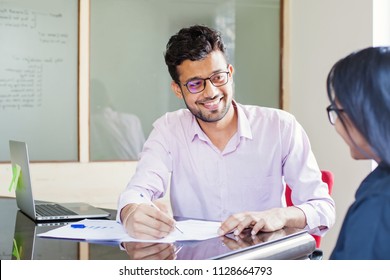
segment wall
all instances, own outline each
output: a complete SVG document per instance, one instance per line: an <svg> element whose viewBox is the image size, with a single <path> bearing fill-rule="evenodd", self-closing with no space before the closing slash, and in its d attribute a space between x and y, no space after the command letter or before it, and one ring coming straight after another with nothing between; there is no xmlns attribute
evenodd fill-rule
<svg viewBox="0 0 390 280"><path fill-rule="evenodd" d="M34 186L34 193L35 199L42 200L48 200L61 202L70 201L79 201L88 202L100 207L105 207L115 209L119 193L123 190L128 180L135 171L136 162L96 163L89 163L89 54L89 31L90 29L89 22L90 0L80 0L80 30L79 47L80 51L79 70L79 104L80 108L79 115L79 158L80 162L59 163L31 163L31 169L32 183ZM12 177L11 165L8 163L0 163L0 196L4 196L15 197L14 191L7 191Z"/></svg>
<svg viewBox="0 0 390 280"><path fill-rule="evenodd" d="M80 47L79 76L79 158L80 162L57 162L48 164L32 162L31 167L31 174L35 192L35 198L41 200L66 201L83 201L91 203L97 206L115 208L119 192L123 190L128 180L135 171L136 162L108 162L90 163L89 111L90 91L89 79L94 77L89 65L94 69L92 62L96 63L93 56L90 56L90 49L97 47L90 35L103 30L101 25L96 26L90 12L92 4L108 2L103 0L99 1L80 0L80 36L79 41ZM233 16L233 20L237 20L237 31L246 30L244 35L242 31L239 39L234 39L241 44L242 49L247 50L246 45L251 45L251 51L261 56L258 60L247 51L246 55L252 58L252 65L248 58L242 55L240 57L240 63L234 63L238 70L241 65L252 66L247 69L261 69L256 62L265 59L263 54L265 46L277 53L278 48L274 40L265 40L267 45L261 44L262 53L252 46L259 46L258 42L247 35L253 33L252 28L259 32L259 26L263 26L262 32L271 36L272 31L279 28L278 14L277 10L279 5L279 0L239 0L236 8L238 14ZM264 80L260 80L265 92L260 95L256 92L257 103L276 107L278 103L277 96L271 92L278 92L278 78L271 74L277 72L277 67L262 65L268 69L267 75L260 75ZM14 197L14 191L9 192L8 187L12 177L10 163L0 163L0 195ZM217 5L217 14L221 13L223 18L228 13L225 4L229 6L237 1L228 1L223 5ZM128 8L130 2L141 2L139 1L114 1ZM274 18L275 24L272 29L265 21ZM218 0L202 1L201 5L224 1ZM108 37L109 44L115 46L117 41L112 37ZM262 12L261 17L257 14L263 8L271 8ZM275 86L269 88L264 86L266 82ZM6 142L5 151L8 155L8 143ZM254 25L253 19L258 18L260 20ZM130 72L122 71L127 78ZM181 1L182 5L192 1ZM151 1L156 3L160 6L160 1ZM97 34L108 36L105 32ZM169 96L175 98L173 94L168 92ZM174 3L177 7L177 1L170 1ZM177 16L183 14L176 11ZM154 9L163 15L159 9ZM184 13L186 20L189 16ZM245 73L244 70L235 72ZM264 96L271 96L271 98L264 98ZM97 41L98 45L104 42ZM244 77L251 76L246 73ZM131 40L126 42L131 45ZM162 59L161 52L158 56ZM275 77L272 80L269 75ZM171 103L171 100L163 102ZM246 27L251 24L251 28ZM8 141L5 137L3 141Z"/></svg>
<svg viewBox="0 0 390 280"><path fill-rule="evenodd" d="M325 257L328 258L334 246L344 216L348 207L353 200L355 190L360 182L370 171L370 162L355 161L350 158L348 148L328 122L325 109L328 104L325 89L325 81L327 73L334 62L354 50L372 44L373 33L372 0L286 0L289 11L286 27L290 33L288 69L290 100L287 110L293 113L305 128L311 140L314 152L321 168L332 170L335 176L335 183L333 195L337 206L337 221L335 227L323 238L322 247ZM135 162L120 163L114 164L98 163L94 164L86 163L88 159L88 135L84 135L88 128L88 112L81 112L80 119L81 144L83 148L80 154L81 163L57 164L33 164L32 168L33 184L38 187L36 194L39 199L63 201L72 199L90 202L98 206L115 208L117 196L135 170ZM0 195L13 196L7 190L11 175L10 164L0 164ZM88 108L88 85L80 79L81 107ZM82 33L81 49L84 53L87 48L88 35L84 33L88 28L88 18L81 21ZM87 66L88 62L87 56L83 56L80 67L82 75L88 76ZM98 191L107 186L111 187L109 193ZM87 1L82 1L82 9L88 9L84 5ZM51 174L63 174L58 177Z"/></svg>
<svg viewBox="0 0 390 280"><path fill-rule="evenodd" d="M101 84L99 88L91 86L90 96L92 105L97 103L101 107L110 105L115 111L129 115L140 120L145 136L149 135L154 121L166 112L185 107L183 101L173 94L170 87L171 80L162 54L169 37L182 27L197 24L205 24L221 31L226 45L228 60L236 69L234 77L235 85L235 99L239 102L274 107L279 106L279 36L280 22L279 11L280 5L279 0L238 0L224 1L218 0L196 1L187 0L183 1L169 0L160 1L118 0L111 1L101 0L92 0L91 5L90 76L92 81L91 85ZM91 132L92 143L100 141L105 133L94 136ZM91 114L91 125L101 118L101 114ZM93 160L100 160L99 156L94 158L94 150L90 150ZM202 11L201 13L187 12L191 11ZM102 101L104 95L108 101ZM126 159L137 159L134 156ZM115 156L111 159L121 159ZM129 146L128 142L123 146Z"/></svg>
<svg viewBox="0 0 390 280"><path fill-rule="evenodd" d="M337 219L335 226L323 239L321 248L324 252L324 259L328 258L335 244L343 219L348 208L354 198L354 194L360 182L371 171L371 161L356 161L351 158L347 146L329 123L325 109L329 102L327 98L325 84L328 72L334 63L354 50L372 45L373 31L372 0L357 1L353 0L289 0L290 11L288 28L290 32L290 83L290 104L288 110L294 114L306 130L311 140L313 150L319 163L320 168L330 170L334 173L335 179L333 197L336 203Z"/></svg>

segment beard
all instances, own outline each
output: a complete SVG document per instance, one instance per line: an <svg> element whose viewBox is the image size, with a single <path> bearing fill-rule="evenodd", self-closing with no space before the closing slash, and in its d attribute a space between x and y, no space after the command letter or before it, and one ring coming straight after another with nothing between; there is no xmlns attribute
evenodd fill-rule
<svg viewBox="0 0 390 280"><path fill-rule="evenodd" d="M229 111L230 107L232 104L232 100L226 100L226 96L223 96L219 95L215 97L208 100L221 99L220 102L224 102L223 107L220 109L210 111L206 110L202 111L202 110L196 107L192 107L188 105L185 98L183 98L185 104L188 110L199 120L210 123L212 122L216 122L224 118L228 111Z"/></svg>

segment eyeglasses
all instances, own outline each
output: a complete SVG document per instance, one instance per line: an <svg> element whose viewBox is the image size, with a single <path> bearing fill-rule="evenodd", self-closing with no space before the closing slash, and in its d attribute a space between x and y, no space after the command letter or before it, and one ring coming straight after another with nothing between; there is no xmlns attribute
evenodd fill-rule
<svg viewBox="0 0 390 280"><path fill-rule="evenodd" d="M341 109L333 107L331 107L335 105L331 104L326 109L328 114L328 118L331 124L334 125L336 121L336 120L339 116L340 113L344 112L344 109Z"/></svg>
<svg viewBox="0 0 390 280"><path fill-rule="evenodd" d="M209 77L204 79L200 78L196 78L189 81L185 84L184 85L192 95L200 92L204 90L206 86L206 80L210 80L211 84L216 87L220 87L226 84L227 84L228 80L229 73L228 71L226 72L219 72L214 74Z"/></svg>

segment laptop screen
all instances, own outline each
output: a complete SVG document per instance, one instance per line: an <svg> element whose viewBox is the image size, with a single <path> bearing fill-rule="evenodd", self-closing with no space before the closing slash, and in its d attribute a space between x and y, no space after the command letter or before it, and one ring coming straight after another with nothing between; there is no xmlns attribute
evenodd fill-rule
<svg viewBox="0 0 390 280"><path fill-rule="evenodd" d="M16 199L18 208L20 209L29 216L34 219L36 217L34 200L33 195L31 184L29 162L28 149L26 143L17 141L10 140L9 144L10 146L10 151L11 163L14 170L18 165L20 168L20 173L18 183L15 190Z"/></svg>

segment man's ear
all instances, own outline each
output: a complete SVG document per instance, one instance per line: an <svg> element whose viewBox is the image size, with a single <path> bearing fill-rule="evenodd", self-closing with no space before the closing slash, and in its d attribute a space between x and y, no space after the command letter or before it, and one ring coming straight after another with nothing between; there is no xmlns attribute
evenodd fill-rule
<svg viewBox="0 0 390 280"><path fill-rule="evenodd" d="M183 94L180 87L175 81L171 81L171 88L174 93L178 98L183 99Z"/></svg>
<svg viewBox="0 0 390 280"><path fill-rule="evenodd" d="M231 80L233 80L233 77L234 69L233 65L229 64L228 67L228 71L230 72L229 75Z"/></svg>

